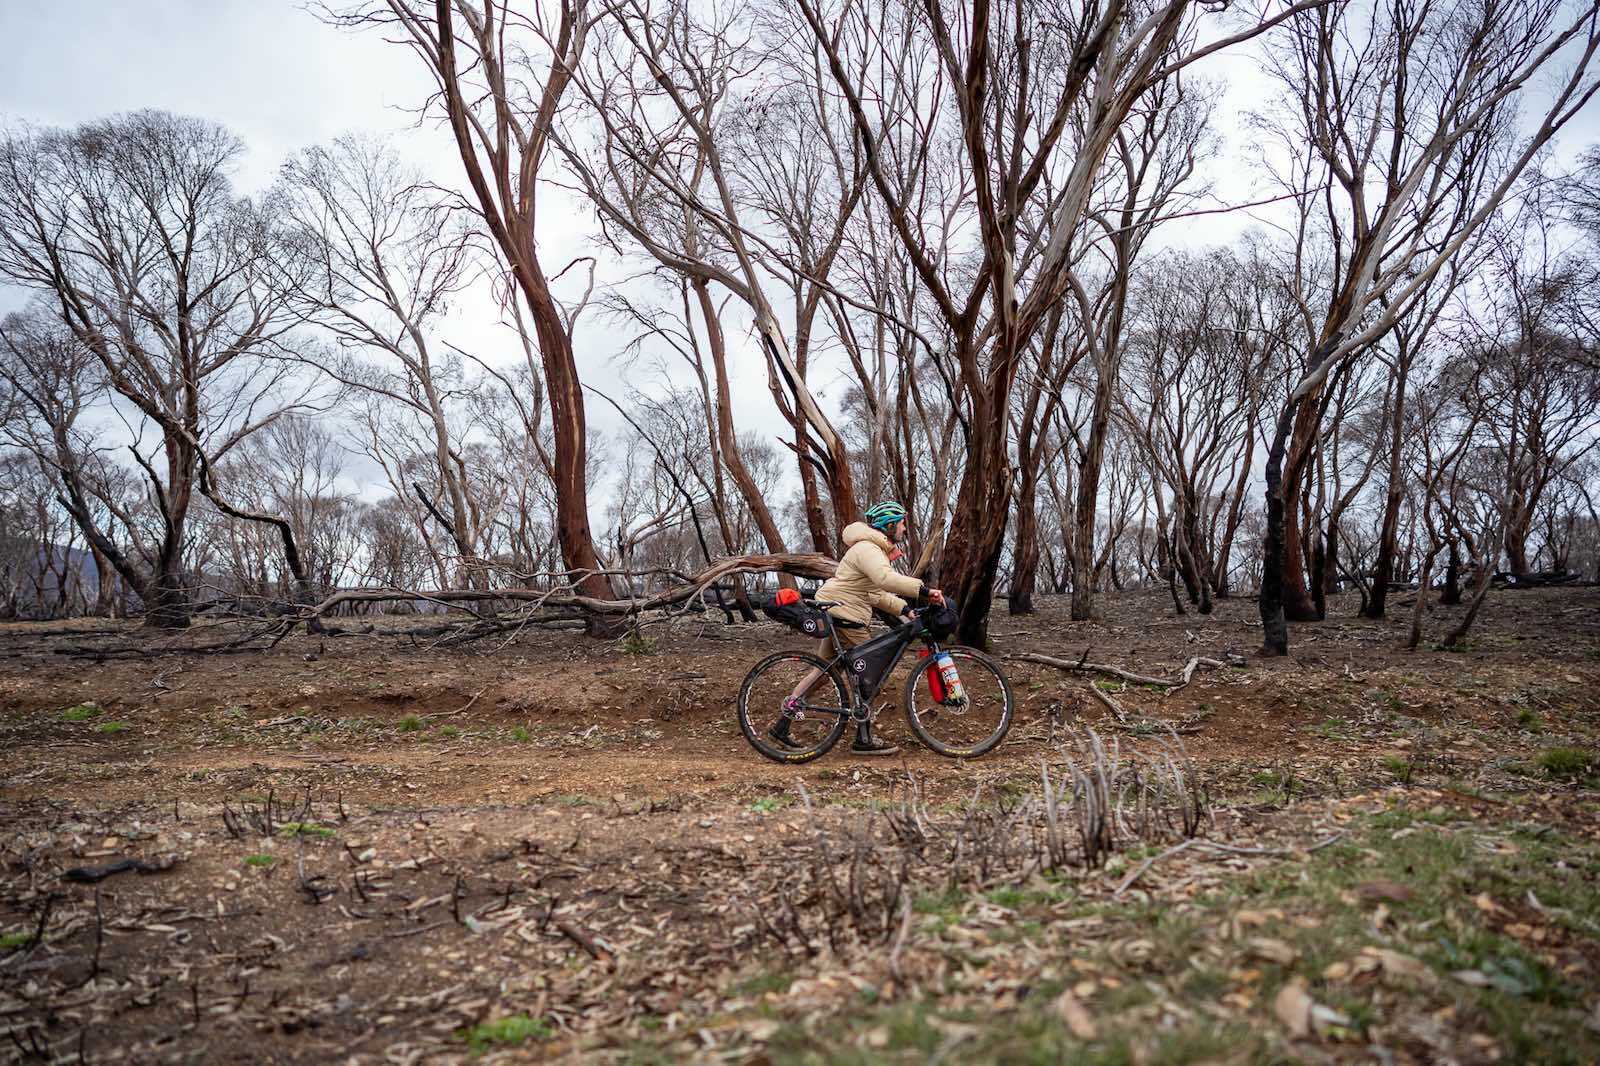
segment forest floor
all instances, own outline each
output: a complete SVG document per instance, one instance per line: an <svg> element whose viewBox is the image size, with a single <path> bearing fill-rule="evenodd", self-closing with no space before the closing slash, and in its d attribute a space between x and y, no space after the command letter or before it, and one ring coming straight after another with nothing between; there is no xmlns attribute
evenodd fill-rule
<svg viewBox="0 0 1600 1066"><path fill-rule="evenodd" d="M1464 650L1402 649L1405 620L1367 623L1341 598L1329 622L1294 626L1290 658L1260 660L1253 602L1223 601L1213 616L1177 616L1159 594L1105 596L1103 620L1074 624L1054 599L1029 618L994 617L996 653L1040 652L1174 678L1192 656L1245 655L1244 665L1202 670L1175 692L1133 685L1114 696L1131 713L1186 725L1181 741L1118 723L1089 692L1092 677L1010 659L1006 664L1020 707L1007 744L981 760L953 763L915 746L902 719L882 719L904 754L885 761L835 753L799 768L762 761L740 737L732 706L745 670L770 649L800 642L777 627L680 623L626 644L550 632L444 650L407 635L399 618L368 634L325 639L296 634L269 652L223 655L177 653L124 624L84 622L0 626L0 1061L717 1061L763 1063L1600 1062L1600 589L1492 593ZM1127 801L1104 835L1079 836L1090 796L1045 797L1093 762L1089 729L1117 749L1113 796ZM87 883L83 870L127 859L144 865ZM1426 623L1435 642L1459 609L1435 608ZM1196 840L1181 825L1199 799L1205 814ZM146 647L135 659L83 653Z"/></svg>

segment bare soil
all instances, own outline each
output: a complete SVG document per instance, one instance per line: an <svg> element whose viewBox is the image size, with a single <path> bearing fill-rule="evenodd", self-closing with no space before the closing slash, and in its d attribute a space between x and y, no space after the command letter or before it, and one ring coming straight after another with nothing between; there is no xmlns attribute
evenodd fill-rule
<svg viewBox="0 0 1600 1066"><path fill-rule="evenodd" d="M1073 624L1053 601L1029 618L994 618L998 654L1033 651L1174 678L1192 656L1248 658L1167 694L1133 685L1115 696L1129 712L1188 725L1182 740L1214 808L1206 837L1245 851L1164 850L1177 839L1124 839L1110 864L1082 871L1059 899L1039 888L1040 870L998 855L990 877L976 875L971 852L935 861L925 839L893 887L882 859L848 861L830 848L906 845L893 820L914 780L927 818L960 819L1039 789L1041 765L1059 766L1091 726L1131 757L1164 753L1172 740L1122 728L1088 692L1090 677L1008 660L1019 709L1008 742L985 759L953 763L917 747L890 707L881 730L905 748L889 761L835 754L797 769L764 761L743 742L731 708L744 672L766 652L799 640L774 627L685 623L649 631L651 648L546 632L440 650L389 618L369 632L330 638L295 635L268 652L210 656L180 651L207 632L162 639L120 623L12 624L0 629L0 1058L46 1061L415 1061L473 1057L767 1061L923 1061L937 1052L988 1061L1033 1061L989 1038L1028 1017L1045 1026L1027 1048L1067 1040L1091 1062L1193 1057L1159 1043L1160 1024L1120 1035L1095 1002L1100 977L1171 987L1165 1000L1215 1036L1235 1024L1272 1035L1250 1055L1365 1062L1381 1042L1392 1061L1514 1061L1517 1033L1451 1016L1400 1039L1404 1011L1375 992L1325 1025L1298 1026L1281 1000L1300 964L1283 962L1244 1000L1235 969L1202 989L1069 935L1090 917L1126 931L1161 921L1165 903L1216 895L1204 872L1225 860L1248 872L1318 861L1323 832L1368 833L1387 812L1444 810L1464 833L1492 832L1514 810L1554 839L1594 840L1600 668L1600 590L1493 594L1465 651L1402 650L1404 623L1352 621L1354 602L1333 602L1334 621L1295 627L1290 658L1259 660L1253 602L1223 600L1213 616L1175 616L1161 595L1106 596L1102 621ZM1550 999L1551 1025L1583 1026L1600 987L1600 960L1583 939L1600 862L1575 864L1570 923L1527 947L1570 993ZM1504 885L1479 906L1487 935L1560 926ZM165 869L73 881L67 872L127 858ZM1463 987L1510 996L1491 964L1467 961ZM878 887L824 892L809 882L833 866ZM982 972L993 987L979 1005L964 1000L949 974ZM1428 631L1443 634L1456 609L1434 608ZM1031 903L994 903L993 893L1027 890ZM1151 909L1137 914L1095 908L1129 900ZM1224 942L1248 951L1235 915Z"/></svg>

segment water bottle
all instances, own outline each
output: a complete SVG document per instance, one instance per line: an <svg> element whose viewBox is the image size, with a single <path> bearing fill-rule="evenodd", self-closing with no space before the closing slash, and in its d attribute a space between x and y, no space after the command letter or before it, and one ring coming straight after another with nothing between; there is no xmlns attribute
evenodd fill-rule
<svg viewBox="0 0 1600 1066"><path fill-rule="evenodd" d="M935 657L935 662L938 668L946 695L944 702L949 704L960 705L966 702L964 690L952 657L947 651L940 651Z"/></svg>

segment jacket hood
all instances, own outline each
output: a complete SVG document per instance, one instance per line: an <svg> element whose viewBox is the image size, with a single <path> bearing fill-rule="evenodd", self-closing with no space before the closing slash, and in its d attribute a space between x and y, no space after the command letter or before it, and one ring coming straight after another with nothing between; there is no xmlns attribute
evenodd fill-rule
<svg viewBox="0 0 1600 1066"><path fill-rule="evenodd" d="M890 552L893 547L892 543L885 534L875 529L864 522L857 521L847 525L841 534L841 538L847 549L858 543L865 541L874 543L886 553Z"/></svg>

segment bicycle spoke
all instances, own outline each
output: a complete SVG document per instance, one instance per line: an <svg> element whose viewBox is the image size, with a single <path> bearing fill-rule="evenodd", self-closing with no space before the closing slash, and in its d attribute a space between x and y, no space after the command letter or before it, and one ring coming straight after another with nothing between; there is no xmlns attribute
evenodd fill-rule
<svg viewBox="0 0 1600 1066"><path fill-rule="evenodd" d="M847 699L836 680L820 672L820 662L810 656L797 654L775 656L758 666L746 680L740 696L741 725L758 749L768 757L787 760L829 747L842 729L839 716L847 712Z"/></svg>
<svg viewBox="0 0 1600 1066"><path fill-rule="evenodd" d="M941 754L959 757L981 755L1000 742L1010 725L1012 705L1009 687L998 667L990 660L967 648L948 648L960 680L961 695L950 692L930 660L919 660L906 686L907 711L913 730L924 743Z"/></svg>

